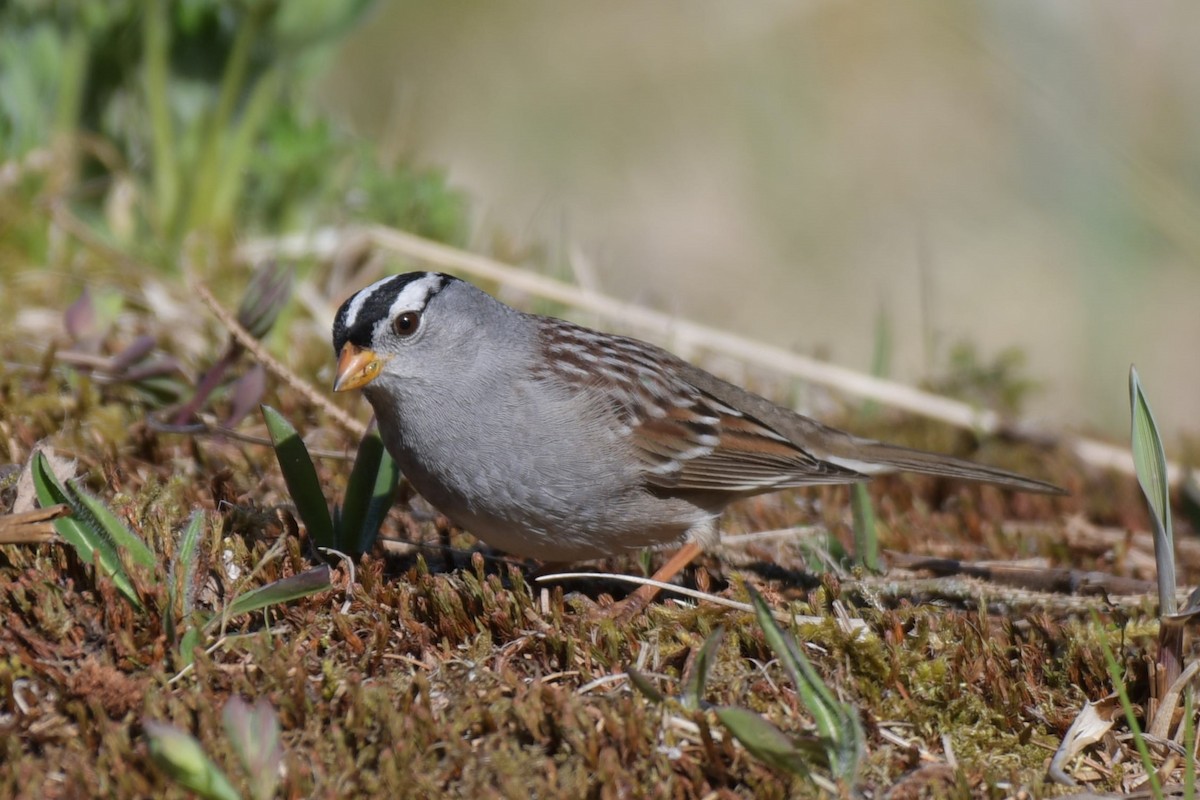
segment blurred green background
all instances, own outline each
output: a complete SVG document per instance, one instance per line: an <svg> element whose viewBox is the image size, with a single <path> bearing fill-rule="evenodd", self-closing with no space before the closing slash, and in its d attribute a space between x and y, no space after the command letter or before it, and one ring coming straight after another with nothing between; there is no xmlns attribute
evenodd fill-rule
<svg viewBox="0 0 1200 800"><path fill-rule="evenodd" d="M891 321L893 376L911 383L943 372L955 342L972 342L987 362L1012 345L1024 351L1027 371L1042 387L1027 400L1026 412L1075 428L1127 429L1126 372L1136 360L1165 428L1195 430L1200 372L1200 200L1200 5L1187 2L773 2L559 3L399 3L385 5L344 47L321 93L326 105L369 135L448 169L453 184L467 189L480 235L495 227L552 243L558 252L577 252L603 290L867 370L881 308Z"/></svg>
<svg viewBox="0 0 1200 800"><path fill-rule="evenodd" d="M10 165L81 120L114 148L120 168L101 168L96 153L82 158L70 198L83 216L122 246L190 256L199 228L217 242L371 219L565 275L610 293L867 371L883 330L891 354L885 372L905 382L934 382L958 371L1014 368L1037 383L1023 410L1056 426L1121 435L1128 427L1127 369L1135 361L1166 431L1196 433L1200 328L1200 47L1200 5L1187 2L758 2L391 2L177 3L158 27L171 34L165 45L146 22L152 3L7 3L0 41L0 136ZM18 200L46 194L43 184L16 195L0 176L0 213L25 213ZM224 90L240 46L245 52L241 85ZM22 245L21 264L38 266L38 248ZM163 75L155 76L154 47L164 47ZM154 80L171 82L156 108ZM164 178L164 152L182 166ZM86 82L66 79L85 62Z"/></svg>

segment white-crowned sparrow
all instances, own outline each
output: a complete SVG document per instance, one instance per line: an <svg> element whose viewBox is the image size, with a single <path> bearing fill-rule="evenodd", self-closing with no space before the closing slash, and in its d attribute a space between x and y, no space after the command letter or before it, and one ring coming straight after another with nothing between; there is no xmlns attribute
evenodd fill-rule
<svg viewBox="0 0 1200 800"><path fill-rule="evenodd" d="M362 388L376 415L384 443L416 490L457 524L493 546L518 555L559 562L586 559L679 540L688 535L704 544L716 539L716 518L735 499L790 487L860 481L880 472L906 471L983 481L1022 491L1060 493L1052 484L958 459L859 438L821 424L720 379L646 342L592 330L558 319L519 312L460 279L431 271L388 276L356 293L339 308L333 328L333 347L339 358L334 391Z"/></svg>

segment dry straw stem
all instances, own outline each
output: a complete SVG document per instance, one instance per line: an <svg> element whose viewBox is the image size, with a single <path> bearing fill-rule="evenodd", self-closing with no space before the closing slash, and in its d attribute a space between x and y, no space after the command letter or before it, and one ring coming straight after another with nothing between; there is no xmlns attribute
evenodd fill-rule
<svg viewBox="0 0 1200 800"><path fill-rule="evenodd" d="M1005 433L1043 440L1049 438L1032 424L1004 419L993 411L807 357L776 346L769 345L545 277L496 260L384 226L370 226L365 228L323 229L312 233L246 242L238 251L243 260L254 261L270 256L281 258L312 257L330 259L350 243L360 243L365 239L380 249L439 269L467 273L524 292L596 314L612 322L642 331L645 335L666 343L684 356L700 348L736 358L744 362L914 414L987 435ZM1134 476L1134 461L1128 449L1084 437L1065 435L1060 442L1081 461L1097 469L1109 469ZM1168 462L1168 477L1173 486L1181 481L1185 471L1177 464Z"/></svg>
<svg viewBox="0 0 1200 800"><path fill-rule="evenodd" d="M70 514L69 509L65 504L58 504L43 508L39 508L28 511L7 514L0 517L0 544L35 544L53 540L57 535L54 528L53 520Z"/></svg>
<svg viewBox="0 0 1200 800"><path fill-rule="evenodd" d="M267 370L305 397L308 401L321 408L348 431L361 438L366 434L366 426L329 401L326 397L267 352L257 339L238 323L234 316L221 306L210 292L203 284L198 283L192 288L234 338Z"/></svg>

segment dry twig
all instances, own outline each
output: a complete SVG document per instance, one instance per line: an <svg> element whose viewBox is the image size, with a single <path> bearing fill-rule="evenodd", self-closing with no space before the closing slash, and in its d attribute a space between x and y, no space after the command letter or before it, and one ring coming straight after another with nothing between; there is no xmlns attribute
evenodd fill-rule
<svg viewBox="0 0 1200 800"><path fill-rule="evenodd" d="M364 436L367 430L366 425L352 417L271 355L254 336L244 329L230 313L222 307L207 288L198 282L193 288L200 297L231 335L265 368L279 379L286 383L312 403L320 407L346 430L360 437Z"/></svg>
<svg viewBox="0 0 1200 800"><path fill-rule="evenodd" d="M695 350L708 350L854 396L984 434L1010 434L1043 442L1058 441L1086 465L1134 475L1134 464L1129 449L1085 437L1072 436L1050 437L1026 423L1005 419L996 412L818 360L777 347L612 298L589 289L577 287L492 259L384 226L372 226L365 229L328 229L308 234L253 242L240 248L241 258L254 259L267 255L332 257L348 241L359 241L365 234L378 248L436 268L465 273L599 315L605 319L635 329L660 342L665 342L686 358ZM1186 473L1178 464L1168 463L1168 477L1176 485Z"/></svg>

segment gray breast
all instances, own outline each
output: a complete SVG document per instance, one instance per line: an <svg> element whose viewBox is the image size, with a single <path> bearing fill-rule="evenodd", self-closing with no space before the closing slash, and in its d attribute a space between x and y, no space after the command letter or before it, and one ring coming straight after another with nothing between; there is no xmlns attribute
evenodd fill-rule
<svg viewBox="0 0 1200 800"><path fill-rule="evenodd" d="M540 380L479 381L457 393L405 390L396 430L383 431L385 442L418 492L454 521L493 546L518 554L548 560L577 560L679 539L687 530L712 518L713 513L681 498L653 496L643 483L639 465L620 444L618 427L603 415L613 412L586 392L567 390ZM386 400L383 392L368 396L372 403Z"/></svg>

